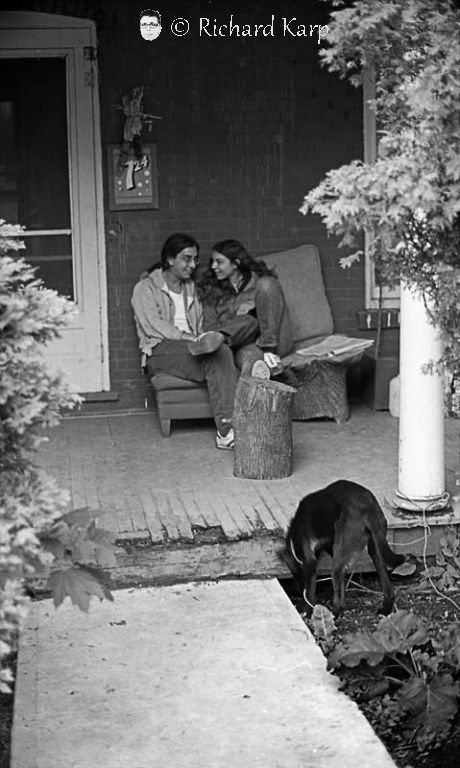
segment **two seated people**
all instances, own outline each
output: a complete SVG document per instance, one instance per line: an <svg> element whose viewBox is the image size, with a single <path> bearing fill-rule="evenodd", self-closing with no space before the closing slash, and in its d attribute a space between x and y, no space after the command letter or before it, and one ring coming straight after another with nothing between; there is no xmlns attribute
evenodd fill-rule
<svg viewBox="0 0 460 768"><path fill-rule="evenodd" d="M176 233L167 238L162 248L160 262L149 269L133 288L132 303L142 357L142 365L150 375L165 373L192 381L206 382L213 415L217 429L216 448L231 449L235 446L232 420L236 387L240 375L268 378L282 372L280 357L288 353L292 345L292 334L289 314L281 286L275 274L262 260L252 258L239 241L231 239L214 244L207 268L198 275L199 244L192 236Z"/></svg>

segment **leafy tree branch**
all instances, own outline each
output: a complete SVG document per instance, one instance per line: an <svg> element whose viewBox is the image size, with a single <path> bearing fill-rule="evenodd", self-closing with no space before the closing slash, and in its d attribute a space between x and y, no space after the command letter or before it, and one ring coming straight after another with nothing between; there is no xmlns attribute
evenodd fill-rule
<svg viewBox="0 0 460 768"><path fill-rule="evenodd" d="M323 65L356 86L362 85L364 71L372 71L375 76L375 97L369 105L376 115L378 127L378 151L375 163L365 163L360 159L328 172L323 180L305 196L301 211L320 215L329 233L340 236L340 245L358 249L340 261L347 268L362 255L362 235L369 233L370 251L383 284L392 285L402 280L423 293L432 309L432 322L441 328L446 345L443 361L456 368L460 362L460 126L460 12L450 0L360 0L347 7L331 11L327 44L320 54Z"/></svg>

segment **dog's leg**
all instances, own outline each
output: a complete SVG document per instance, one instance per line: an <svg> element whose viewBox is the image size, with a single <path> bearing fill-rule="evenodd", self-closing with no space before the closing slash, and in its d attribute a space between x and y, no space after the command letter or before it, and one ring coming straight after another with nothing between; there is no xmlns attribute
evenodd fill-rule
<svg viewBox="0 0 460 768"><path fill-rule="evenodd" d="M333 593L332 610L334 616L338 616L344 607L345 601L345 571L347 563L342 560L340 556L338 557L334 554L332 574Z"/></svg>
<svg viewBox="0 0 460 768"><path fill-rule="evenodd" d="M376 546L373 539L369 536L368 545L368 551L381 581L383 592L383 601L380 613L386 615L392 612L394 601L394 592L390 581L386 564L378 545Z"/></svg>
<svg viewBox="0 0 460 768"><path fill-rule="evenodd" d="M350 537L348 534L343 518L336 523L336 527L332 553L332 582L333 590L332 611L334 616L338 616L345 604L345 571L350 555L350 547L353 547L353 542L349 541Z"/></svg>
<svg viewBox="0 0 460 768"><path fill-rule="evenodd" d="M347 567L357 553L364 549L366 543L366 539L364 535L364 529L360 530L353 523L353 518L345 508L336 524L332 557L333 613L337 616L345 606L345 575Z"/></svg>

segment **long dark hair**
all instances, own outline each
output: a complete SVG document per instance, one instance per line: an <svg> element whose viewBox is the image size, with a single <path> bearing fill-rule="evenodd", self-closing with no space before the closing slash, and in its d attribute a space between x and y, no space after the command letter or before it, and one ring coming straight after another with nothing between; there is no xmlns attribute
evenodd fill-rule
<svg viewBox="0 0 460 768"><path fill-rule="evenodd" d="M195 247L199 256L199 245L195 238L187 234L179 233L174 233L167 238L162 247L160 255L160 261L155 262L147 271L149 274L154 270L160 268L166 271L170 268L169 258L174 258L184 249L190 247Z"/></svg>
<svg viewBox="0 0 460 768"><path fill-rule="evenodd" d="M212 251L223 255L236 265L243 276L243 286L249 282L252 272L259 276L275 276L273 272L262 259L254 259L248 252L241 242L235 239L226 239L217 243L212 247ZM229 279L218 281L212 268L212 254L207 265L197 283L199 298L205 301L217 300L225 293L235 293Z"/></svg>

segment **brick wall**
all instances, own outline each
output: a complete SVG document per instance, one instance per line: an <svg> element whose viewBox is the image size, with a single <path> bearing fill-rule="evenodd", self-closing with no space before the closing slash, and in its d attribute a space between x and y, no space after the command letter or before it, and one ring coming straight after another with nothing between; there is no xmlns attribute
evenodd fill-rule
<svg viewBox="0 0 460 768"><path fill-rule="evenodd" d="M361 92L319 66L317 37L282 36L282 18L295 18L306 26L327 23L328 8L317 0L258 0L249 14L241 0L229 4L220 0L174 0L161 9L163 30L156 42L143 41L139 31L139 7L121 0L81 2L55 0L52 12L94 18L98 26L98 60L104 169L111 389L118 392L118 402L107 404L107 408L140 408L151 394L142 375L130 300L133 286L143 270L157 260L164 239L175 231L191 232L200 242L203 261L208 258L213 242L230 236L240 239L254 256L309 242L316 243L321 254L324 276L337 331L357 335L368 335L357 330L356 313L364 303L364 277L361 265L345 271L339 267L337 241L328 237L319 217L301 215L298 210L306 193L322 179L327 170L362 156L362 115ZM159 172L159 210L110 212L108 204L106 146L121 141L123 124L122 93L138 84L145 87L144 110L163 117L143 132L143 141L157 143ZM226 24L232 12L236 23L267 24L275 16L274 37L199 37L199 17L207 17ZM190 21L190 33L176 38L170 31L171 21L181 16ZM391 330L382 335L386 353L397 352L397 333ZM49 2L33 2L33 10L49 11ZM351 387L359 387L359 376L351 377Z"/></svg>
<svg viewBox="0 0 460 768"><path fill-rule="evenodd" d="M198 37L198 20L201 14L225 23L229 18L228 4L172 3L163 15L163 33L154 43L141 40L136 16L132 8L119 3L116 22L99 29L99 60L103 145L119 141L123 114L113 106L121 103L122 92L136 85L145 84L144 110L163 117L142 135L144 140L158 143L160 208L153 211L107 212L107 240L111 385L119 394L119 407L142 407L147 389L142 379L130 303L132 288L142 270L157 260L162 243L174 231L190 232L200 241L202 258L207 259L213 242L230 236L240 239L254 256L313 241L320 249L326 286L338 332L357 334L356 311L363 307L364 279L360 266L344 272L339 266L336 240L328 238L319 218L298 213L304 194L322 178L328 169L362 156L362 118L361 93L319 66L317 38L283 38L280 19L296 17L299 22L318 24L326 21L324 5L314 2L305 3L283 2L279 13L271 3L259 3L258 15L244 15L233 7L234 18L244 23L266 23L275 14L275 36L260 39L236 37L218 38ZM192 27L189 35L176 39L167 29L172 19L182 16L188 18Z"/></svg>

